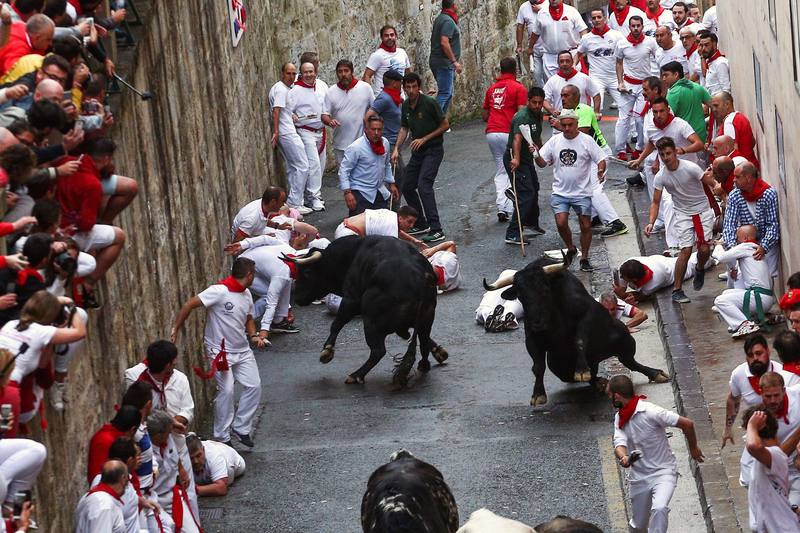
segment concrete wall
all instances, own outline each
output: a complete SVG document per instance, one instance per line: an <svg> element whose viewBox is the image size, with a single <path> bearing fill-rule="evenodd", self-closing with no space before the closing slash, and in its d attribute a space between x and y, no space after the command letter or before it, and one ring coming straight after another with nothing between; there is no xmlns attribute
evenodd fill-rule
<svg viewBox="0 0 800 533"><path fill-rule="evenodd" d="M797 29L800 3L795 0L770 2L765 0L761 9L748 9L744 2L720 2L718 8L720 24L720 38L725 46L722 50L729 59L731 67L732 89L737 109L743 112L750 118L757 141L763 178L779 190L780 217L783 258L782 262L783 280L800 267L800 250L792 246L800 229L800 213L797 208L800 186L796 179L800 166L800 154L794 149L796 140L800 137L800 125L794 118L800 99L800 89L794 64L800 51ZM777 114L782 119L785 168L785 182L779 178L779 139L776 123ZM760 64L763 115L757 113L756 80L754 70L754 55ZM770 23L770 3L775 5L774 26Z"/></svg>

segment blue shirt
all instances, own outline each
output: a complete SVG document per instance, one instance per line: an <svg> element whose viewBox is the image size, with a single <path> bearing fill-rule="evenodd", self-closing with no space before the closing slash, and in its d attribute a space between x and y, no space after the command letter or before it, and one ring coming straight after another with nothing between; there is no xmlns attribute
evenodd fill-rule
<svg viewBox="0 0 800 533"><path fill-rule="evenodd" d="M374 202L378 191L387 200L390 194L384 183L394 183L390 158L389 142L386 138L382 138L385 152L382 156L374 153L366 136L362 136L347 147L339 171L340 189L345 190L351 189L357 190L370 202Z"/></svg>
<svg viewBox="0 0 800 533"><path fill-rule="evenodd" d="M371 109L375 111L384 121L384 136L389 142L391 146L395 145L401 125L401 106L395 104L390 95L382 91L375 99L372 104Z"/></svg>
<svg viewBox="0 0 800 533"><path fill-rule="evenodd" d="M780 229L778 217L778 199L776 190L770 186L755 203L755 218L751 213L739 189L735 187L729 195L723 225L723 238L726 248L731 248L737 244L736 237L736 230L743 225L754 225L758 231L758 239L762 247L767 250L778 243L780 236Z"/></svg>

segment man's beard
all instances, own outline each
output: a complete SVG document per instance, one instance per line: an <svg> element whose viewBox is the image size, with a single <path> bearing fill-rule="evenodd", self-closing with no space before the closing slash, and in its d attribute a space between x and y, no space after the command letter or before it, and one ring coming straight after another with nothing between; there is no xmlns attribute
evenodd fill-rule
<svg viewBox="0 0 800 533"><path fill-rule="evenodd" d="M764 374L767 371L768 365L760 361L755 361L752 363L748 364L749 370L753 375L760 376Z"/></svg>
<svg viewBox="0 0 800 533"><path fill-rule="evenodd" d="M623 407L623 403L619 401L613 399L612 404L616 409L620 409Z"/></svg>

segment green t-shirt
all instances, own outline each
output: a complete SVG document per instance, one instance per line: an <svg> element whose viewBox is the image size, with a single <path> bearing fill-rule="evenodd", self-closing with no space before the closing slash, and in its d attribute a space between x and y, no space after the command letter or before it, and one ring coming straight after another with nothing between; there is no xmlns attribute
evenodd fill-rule
<svg viewBox="0 0 800 533"><path fill-rule="evenodd" d="M589 134L601 148L606 146L607 143L600 129L596 115L592 107L586 104L579 104L575 110L578 117L578 128L589 128L588 136Z"/></svg>
<svg viewBox="0 0 800 533"><path fill-rule="evenodd" d="M401 111L401 126L409 129L413 139L419 139L427 135L438 128L444 118L444 114L435 98L424 94L420 94L416 103L416 107L412 108L410 100L406 99L402 104ZM442 135L430 139L425 143L424 147L437 146L442 145L443 141Z"/></svg>
<svg viewBox="0 0 800 533"><path fill-rule="evenodd" d="M511 128L507 144L507 149L512 149L515 135L520 133L520 127L526 125L530 127L532 141L539 147L543 146L541 141L543 114L540 112L532 112L527 106L515 114L511 123ZM533 158L530 152L528 144L524 137L522 139L522 147L520 155L520 162L526 164L533 164Z"/></svg>
<svg viewBox="0 0 800 533"><path fill-rule="evenodd" d="M441 46L441 37L444 36L450 40L450 46L456 59L459 59L461 54L460 37L460 29L453 19L448 15L444 13L440 13L434 21L431 36L431 51L429 61L429 65L432 70L444 68L455 69L450 60L444 53Z"/></svg>
<svg viewBox="0 0 800 533"><path fill-rule="evenodd" d="M705 143L707 139L707 135L703 103L708 104L712 98L706 88L690 80L684 78L679 80L668 90L666 98L674 115L685 120L699 136L701 140Z"/></svg>

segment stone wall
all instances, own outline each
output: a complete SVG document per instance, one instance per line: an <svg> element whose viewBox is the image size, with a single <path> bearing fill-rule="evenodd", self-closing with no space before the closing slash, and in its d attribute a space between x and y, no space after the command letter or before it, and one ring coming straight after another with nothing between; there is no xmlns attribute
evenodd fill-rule
<svg viewBox="0 0 800 533"><path fill-rule="evenodd" d="M378 30L384 23L394 22L415 66L430 81L427 63L431 22L438 12L429 0L276 0L248 2L247 33L237 48L231 46L226 2L191 0L187 2L154 2L143 40L139 42L131 81L156 93L154 101L142 102L126 91L117 120L118 172L138 179L141 194L119 221L129 235L125 251L102 290L104 308L91 314L89 337L84 355L72 364L68 411L61 416L48 411L50 427L43 437L51 455L39 480L39 516L43 531L70 532L73 508L85 485L86 446L90 435L110 417L122 391L121 378L124 368L141 359L148 342L167 336L175 313L185 299L221 277L229 263L220 252L228 237L229 223L240 206L259 196L266 184L284 182L274 152L269 146L267 94L283 62L296 59L303 50L319 50L322 62L321 77L330 83L334 82L333 67L340 58L352 59L360 76L367 58L378 44ZM513 28L519 0L467 0L460 2L464 74L458 77L453 113L462 116L475 112L501 58L514 47ZM200 361L202 312L190 319L179 342L184 369ZM192 376L198 414L208 413L211 390Z"/></svg>

